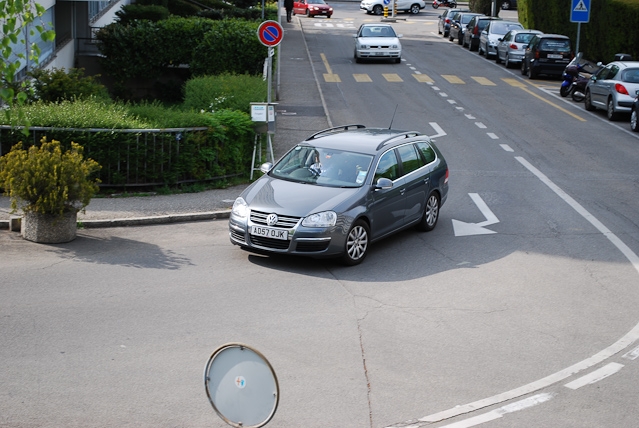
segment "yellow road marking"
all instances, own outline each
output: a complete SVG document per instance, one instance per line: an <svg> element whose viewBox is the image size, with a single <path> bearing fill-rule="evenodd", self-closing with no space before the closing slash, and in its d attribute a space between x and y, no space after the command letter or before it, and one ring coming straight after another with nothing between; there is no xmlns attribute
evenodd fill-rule
<svg viewBox="0 0 639 428"><path fill-rule="evenodd" d="M456 84L465 84L465 82L458 77L454 75L443 75L441 76L449 82L449 83Z"/></svg>
<svg viewBox="0 0 639 428"><path fill-rule="evenodd" d="M338 83L342 81L341 80L337 74L333 74L330 66L324 53L321 53L320 55L324 64L327 73L324 73L324 78L326 82Z"/></svg>
<svg viewBox="0 0 639 428"><path fill-rule="evenodd" d="M403 82L403 81L399 75L394 73L382 73L383 77L389 82Z"/></svg>
<svg viewBox="0 0 639 428"><path fill-rule="evenodd" d="M427 75L423 74L413 74L413 76L418 82L427 83L434 83L434 80Z"/></svg>
<svg viewBox="0 0 639 428"><path fill-rule="evenodd" d="M510 85L514 87L518 87L522 88L527 86L520 80L511 78L503 78L502 80Z"/></svg>
<svg viewBox="0 0 639 428"><path fill-rule="evenodd" d="M496 86L496 84L484 77L477 77L471 76L471 78L480 84L486 86Z"/></svg>
<svg viewBox="0 0 639 428"><path fill-rule="evenodd" d="M372 82L372 80L368 74L353 74L353 76L357 83L358 82Z"/></svg>
<svg viewBox="0 0 639 428"><path fill-rule="evenodd" d="M575 118L580 121L585 122L586 120L581 117L574 114L565 109L550 101L536 94L530 90L526 87L522 86L521 89L530 94L545 102L563 112Z"/></svg>

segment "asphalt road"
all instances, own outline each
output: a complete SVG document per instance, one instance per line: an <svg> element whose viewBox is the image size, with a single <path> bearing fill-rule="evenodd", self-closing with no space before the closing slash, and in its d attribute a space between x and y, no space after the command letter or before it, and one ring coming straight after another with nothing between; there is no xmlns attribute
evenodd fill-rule
<svg viewBox="0 0 639 428"><path fill-rule="evenodd" d="M334 19L299 19L286 28L291 44L283 46L282 64L296 73L286 81L288 93L280 104L281 134L276 151L328 124L363 123L368 126L387 126L397 105L393 127L419 129L433 135L451 167L451 192L436 229L424 235L408 230L375 245L363 265L347 268L331 261L253 255L231 245L225 221L206 221L174 225L82 230L75 242L62 245L35 245L5 231L0 233L1 294L0 307L0 426L90 426L111 427L226 426L206 401L202 371L211 353L226 342L243 342L261 351L273 366L280 385L280 404L269 426L290 427L537 427L635 427L637 416L639 266L636 136L624 130L625 123L612 124L557 96L558 80L530 81L437 36L432 9L394 24L404 35L404 59L401 64L352 62L352 32L367 16L350 3L337 3Z"/></svg>

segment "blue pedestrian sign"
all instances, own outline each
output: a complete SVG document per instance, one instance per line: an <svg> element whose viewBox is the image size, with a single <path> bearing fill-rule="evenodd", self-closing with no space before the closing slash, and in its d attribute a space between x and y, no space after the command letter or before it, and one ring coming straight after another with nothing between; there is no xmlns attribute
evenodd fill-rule
<svg viewBox="0 0 639 428"><path fill-rule="evenodd" d="M585 23L589 22L590 8L591 0L572 0L571 15L570 22L581 23Z"/></svg>

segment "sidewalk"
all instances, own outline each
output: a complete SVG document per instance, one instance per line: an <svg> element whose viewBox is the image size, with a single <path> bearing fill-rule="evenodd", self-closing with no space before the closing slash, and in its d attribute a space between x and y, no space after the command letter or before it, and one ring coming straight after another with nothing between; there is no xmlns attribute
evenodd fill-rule
<svg viewBox="0 0 639 428"><path fill-rule="evenodd" d="M273 138L274 155L277 159L293 146L315 132L328 127L327 121L317 83L314 78L314 70L310 62L298 17L294 17L292 23L286 23L285 16L282 24L285 34L279 47L280 63L280 80L279 91L273 91L272 102L277 102L276 113L276 132ZM222 189L218 189L198 193L139 197L113 198L94 198L87 207L85 214L79 212L78 219L86 227L107 227L170 223L185 221L204 220L228 218L233 202L248 185L240 185ZM10 216L10 199L0 195L0 229L8 229ZM277 74L274 73L273 81L277 82Z"/></svg>

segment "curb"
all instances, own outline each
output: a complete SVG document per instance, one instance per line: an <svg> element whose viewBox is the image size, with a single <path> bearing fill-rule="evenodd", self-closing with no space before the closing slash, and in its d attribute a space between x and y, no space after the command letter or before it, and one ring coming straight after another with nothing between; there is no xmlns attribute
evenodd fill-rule
<svg viewBox="0 0 639 428"><path fill-rule="evenodd" d="M198 213L174 214L159 216L155 216L117 219L93 220L78 220L78 227L86 229L133 226L152 225L169 224L174 223L224 219L229 219L231 210L223 210L219 211ZM10 229L10 220L0 220L0 229Z"/></svg>

